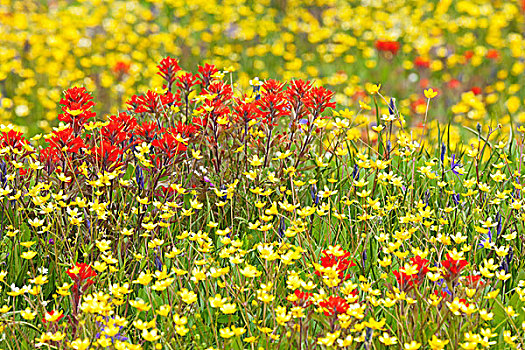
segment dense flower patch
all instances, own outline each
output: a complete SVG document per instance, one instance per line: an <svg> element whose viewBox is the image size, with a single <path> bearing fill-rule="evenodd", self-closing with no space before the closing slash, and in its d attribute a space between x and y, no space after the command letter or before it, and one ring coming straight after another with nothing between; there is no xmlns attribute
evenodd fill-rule
<svg viewBox="0 0 525 350"><path fill-rule="evenodd" d="M102 120L96 117L94 99L85 87L69 87L60 100L59 126L47 134L30 138L8 126L2 126L0 138L1 261L0 270L0 323L3 345L12 348L204 349L229 348L393 348L416 349L523 347L525 286L523 238L523 127L514 130L507 140L495 139L497 126L476 128L478 143L453 145L441 136L450 132L450 125L439 126L437 143L430 143L425 133L410 133L394 99L384 99L380 85L371 85L368 91L372 106L362 99L357 110L337 110L333 92L308 80L252 80L249 90L233 84L232 74L207 63L193 73L182 71L177 60L168 57L159 62L157 74L165 80L163 87L130 96L124 111ZM438 92L427 88L425 121ZM369 119L377 122L369 129Z"/></svg>

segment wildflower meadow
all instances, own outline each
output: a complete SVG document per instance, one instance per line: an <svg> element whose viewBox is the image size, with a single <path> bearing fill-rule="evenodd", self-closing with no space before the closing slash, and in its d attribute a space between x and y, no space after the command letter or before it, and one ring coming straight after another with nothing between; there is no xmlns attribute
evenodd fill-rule
<svg viewBox="0 0 525 350"><path fill-rule="evenodd" d="M525 345L525 163L525 1L451 1L235 0L25 1L0 0L0 349L18 350L29 349L269 349L523 349Z"/></svg>

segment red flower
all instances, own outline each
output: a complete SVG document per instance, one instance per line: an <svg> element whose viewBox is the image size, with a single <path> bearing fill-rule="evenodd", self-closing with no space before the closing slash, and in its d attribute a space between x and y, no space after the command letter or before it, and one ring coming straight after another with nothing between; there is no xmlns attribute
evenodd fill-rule
<svg viewBox="0 0 525 350"><path fill-rule="evenodd" d="M416 113L418 112L418 106L423 105L424 107L427 103L427 100L423 98L420 98L413 102L412 101L411 107L412 111Z"/></svg>
<svg viewBox="0 0 525 350"><path fill-rule="evenodd" d="M298 289L297 288L294 292L295 296L296 296L297 300L292 303L296 306L300 306L305 307L310 305L314 302L308 300L313 294L314 293L303 292Z"/></svg>
<svg viewBox="0 0 525 350"><path fill-rule="evenodd" d="M198 130L198 129L197 125L185 124L180 121L175 124L174 128L171 129L173 134L181 134L181 136L185 138L193 136Z"/></svg>
<svg viewBox="0 0 525 350"><path fill-rule="evenodd" d="M53 132L52 137L47 140L51 148L55 148L57 151L56 155L61 155L65 153L77 153L81 148L85 148L86 146L81 138L74 135L72 128L67 128L62 130Z"/></svg>
<svg viewBox="0 0 525 350"><path fill-rule="evenodd" d="M0 147L2 148L9 147L16 150L20 151L24 149L24 145L29 143L25 137L24 137L22 132L18 132L14 130L10 130L7 132L2 132L0 135Z"/></svg>
<svg viewBox="0 0 525 350"><path fill-rule="evenodd" d="M126 102L130 107L128 109L136 113L158 113L162 112L167 109L167 105L172 105L175 101L175 96L169 91L164 94L159 95L158 93L148 90L145 95L133 95L130 100Z"/></svg>
<svg viewBox="0 0 525 350"><path fill-rule="evenodd" d="M442 290L441 291L435 290L434 293L435 295L444 299L446 298L448 294L446 294L448 293Z"/></svg>
<svg viewBox="0 0 525 350"><path fill-rule="evenodd" d="M329 316L346 313L350 306L349 305L346 300L340 297L336 296L330 296L329 298L319 303L319 306L323 308L323 313L324 311L325 316Z"/></svg>
<svg viewBox="0 0 525 350"><path fill-rule="evenodd" d="M159 72L156 73L167 81L170 88L176 79L176 73L181 70L177 60L168 56L162 60L158 66Z"/></svg>
<svg viewBox="0 0 525 350"><path fill-rule="evenodd" d="M132 136L131 132L135 129L137 125L137 121L134 117L130 116L126 113L122 112L117 116L109 116L109 124L105 126L101 129L101 133L105 141L114 144L119 144L123 142L128 140Z"/></svg>
<svg viewBox="0 0 525 350"><path fill-rule="evenodd" d="M263 123L274 126L278 125L277 124L277 120L281 117L288 115L290 112L288 101L283 98L282 93L271 93L269 94L263 94L260 99L255 102L257 108L256 110L258 115L261 119Z"/></svg>
<svg viewBox="0 0 525 350"><path fill-rule="evenodd" d="M95 164L101 169L114 169L120 165L119 159L123 152L116 146L106 141L102 140L100 146L95 146L90 150Z"/></svg>
<svg viewBox="0 0 525 350"><path fill-rule="evenodd" d="M42 317L42 321L45 325L47 323L46 316L46 315L50 315L48 316L51 317L55 314L55 310L50 310L52 311L46 311L43 318ZM61 320L64 316L62 313L57 319L52 322L57 322Z"/></svg>
<svg viewBox="0 0 525 350"><path fill-rule="evenodd" d="M445 279L453 280L454 279L458 276L468 263L466 260L462 259L456 260L452 259L452 258L448 252L446 255L446 260L442 261L441 264L447 271L446 272Z"/></svg>
<svg viewBox="0 0 525 350"><path fill-rule="evenodd" d="M422 89L423 89L427 88L429 84L429 80L424 78L425 79L421 79L419 84Z"/></svg>
<svg viewBox="0 0 525 350"><path fill-rule="evenodd" d="M429 260L421 258L419 255L410 259L411 264L417 266L418 273L409 275L402 271L394 271L392 272L396 278L397 282L401 290L410 289L422 283L427 272L429 271L428 266Z"/></svg>
<svg viewBox="0 0 525 350"><path fill-rule="evenodd" d="M206 88L207 88L210 83L211 83L212 77L214 74L218 72L218 70L215 65L211 65L207 63L203 66L198 66L198 72L199 70L198 78L205 89Z"/></svg>
<svg viewBox="0 0 525 350"><path fill-rule="evenodd" d="M141 141L149 142L153 140L156 136L158 132L164 131L158 128L158 124L155 122L145 122L137 128L135 135L140 137Z"/></svg>
<svg viewBox="0 0 525 350"><path fill-rule="evenodd" d="M235 105L233 108L233 113L234 117L237 122L241 122L246 125L249 121L257 118L255 103L253 102L246 102L242 99L235 98Z"/></svg>
<svg viewBox="0 0 525 350"><path fill-rule="evenodd" d="M196 79L198 78L190 73L186 73L184 74L179 76L176 85L182 90L187 93L189 93L193 86L200 84L200 82Z"/></svg>
<svg viewBox="0 0 525 350"><path fill-rule="evenodd" d="M461 279L461 283L472 289L476 289L479 287L484 286L485 283L481 280L481 275L469 275Z"/></svg>
<svg viewBox="0 0 525 350"><path fill-rule="evenodd" d="M305 96L302 100L306 107L312 110L312 113L315 117L323 113L326 108L336 108L336 102L330 102L334 94L333 92L323 87L313 87L309 94Z"/></svg>
<svg viewBox="0 0 525 350"><path fill-rule="evenodd" d="M176 138L173 134L169 133L165 133L161 139L155 140L151 143L153 147L157 148L164 152L167 158L173 158L178 154L185 151L188 148L184 144L176 140Z"/></svg>
<svg viewBox="0 0 525 350"><path fill-rule="evenodd" d="M344 273L347 269L356 265L354 261L347 259L352 253L345 251L341 256L337 256L333 254L328 252L328 250L322 250L321 265L325 268L335 268L338 273L340 279L344 280L348 279L351 275L344 275ZM316 275L321 276L322 272L316 271Z"/></svg>
<svg viewBox="0 0 525 350"><path fill-rule="evenodd" d="M394 55L396 55L400 47L400 46L399 42L395 41L385 41L378 40L375 44L377 50L385 52L389 52L393 54Z"/></svg>
<svg viewBox="0 0 525 350"><path fill-rule="evenodd" d="M79 263L77 262L74 266L67 270L66 272L71 279L76 283L80 283L85 280L92 278L90 277L95 277L97 274L91 267L90 265L83 263Z"/></svg>
<svg viewBox="0 0 525 350"><path fill-rule="evenodd" d="M131 65L129 62L118 61L113 67L112 69L113 73L119 77L121 77L129 72Z"/></svg>
<svg viewBox="0 0 525 350"><path fill-rule="evenodd" d="M82 127L87 121L89 119L95 117L96 114L89 110L96 104L92 101L93 97L85 90L87 89L83 87L74 87L65 91L64 96L61 100L62 110L65 113L58 115L58 120L71 124L75 132L79 132Z"/></svg>
<svg viewBox="0 0 525 350"><path fill-rule="evenodd" d="M486 58L494 60L497 60L500 56L499 51L495 49L491 49L487 51Z"/></svg>
<svg viewBox="0 0 525 350"><path fill-rule="evenodd" d="M469 50L465 52L464 55L465 59L468 61L474 56L474 52L470 50Z"/></svg>
<svg viewBox="0 0 525 350"><path fill-rule="evenodd" d="M452 89L458 88L461 84L459 80L455 79L451 79L448 83L448 86L451 90Z"/></svg>
<svg viewBox="0 0 525 350"><path fill-rule="evenodd" d="M414 63L416 67L423 68L428 68L430 67L430 63L429 59L419 56L415 58Z"/></svg>
<svg viewBox="0 0 525 350"><path fill-rule="evenodd" d="M290 81L288 88L285 93L286 98L290 101L290 107L294 112L295 118L293 122L298 123L296 122L306 117L307 109L302 107L304 105L303 101L308 99L312 89L313 84L309 81L304 81L300 79Z"/></svg>
<svg viewBox="0 0 525 350"><path fill-rule="evenodd" d="M475 86L471 88L471 91L476 95L478 95L482 93L482 88L477 86Z"/></svg>

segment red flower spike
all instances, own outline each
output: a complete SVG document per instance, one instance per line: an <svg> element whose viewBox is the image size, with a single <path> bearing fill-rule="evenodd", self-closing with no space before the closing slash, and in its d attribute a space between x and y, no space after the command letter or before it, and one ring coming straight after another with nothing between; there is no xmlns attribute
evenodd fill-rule
<svg viewBox="0 0 525 350"><path fill-rule="evenodd" d="M92 277L95 277L97 274L91 267L90 265L83 263L77 263L72 267L66 271L68 275L75 283L79 283Z"/></svg>
<svg viewBox="0 0 525 350"><path fill-rule="evenodd" d="M170 133L165 133L161 139L155 140L150 144L154 147L160 150L165 154L167 158L171 158L182 152L186 151L186 145L176 140L176 137Z"/></svg>
<svg viewBox="0 0 525 350"><path fill-rule="evenodd" d="M63 154L67 154L72 153L76 154L81 148L85 148L86 146L81 138L74 135L72 128L67 128L62 130L54 132L52 137L47 140L51 148L53 148L57 150L56 154L59 156Z"/></svg>
<svg viewBox="0 0 525 350"><path fill-rule="evenodd" d="M62 106L61 110L65 113L58 115L59 120L72 125L75 132L78 133L86 122L90 119L96 116L95 112L89 110L96 104L92 101L93 97L85 90L87 89L83 87L74 87L64 91L64 98L61 99L60 103Z"/></svg>
<svg viewBox="0 0 525 350"><path fill-rule="evenodd" d="M330 296L329 298L319 303L319 306L323 308L324 316L331 316L346 313L350 306L345 299L337 296Z"/></svg>
<svg viewBox="0 0 525 350"><path fill-rule="evenodd" d="M172 84L176 81L176 73L181 70L177 60L168 56L160 61L160 63L157 67L160 71L156 73L168 82L168 85L171 89Z"/></svg>
<svg viewBox="0 0 525 350"><path fill-rule="evenodd" d="M423 282L424 278L429 270L428 267L429 260L421 258L419 255L410 259L411 264L417 266L418 273L416 274L408 275L401 271L392 271L395 277L400 289L403 290L409 290L414 287L419 285Z"/></svg>
<svg viewBox="0 0 525 350"><path fill-rule="evenodd" d="M392 53L392 55L396 55L400 47L400 43L395 41L385 41L378 40L375 44L377 50L379 51Z"/></svg>
<svg viewBox="0 0 525 350"><path fill-rule="evenodd" d="M350 252L344 251L344 255L338 256L328 253L328 250L322 250L321 265L325 268L334 268L338 271L339 279L344 280L349 279L350 275L345 276L344 272L351 267L357 266L354 261L347 259L351 254ZM315 271L316 275L321 276L321 272Z"/></svg>
<svg viewBox="0 0 525 350"><path fill-rule="evenodd" d="M458 277L461 272L468 264L468 263L465 259L461 259L457 260L452 259L449 253L447 253L446 256L446 260L442 261L441 264L446 270L445 279L449 280L453 280Z"/></svg>
<svg viewBox="0 0 525 350"><path fill-rule="evenodd" d="M106 169L111 170L121 165L119 159L123 152L116 146L106 141L102 140L100 146L96 146L91 149L91 154L94 162L98 167L100 169Z"/></svg>
<svg viewBox="0 0 525 350"><path fill-rule="evenodd" d="M481 275L469 275L461 279L461 283L470 288L475 289L476 289L485 285L485 281L481 280Z"/></svg>
<svg viewBox="0 0 525 350"><path fill-rule="evenodd" d="M9 147L16 150L21 151L24 147L25 144L29 144L29 143L25 137L24 137L22 132L18 132L14 130L10 130L7 132L2 132L0 135L0 147L3 148Z"/></svg>
<svg viewBox="0 0 525 350"><path fill-rule="evenodd" d="M199 70L198 78L200 82L203 86L205 88L207 88L210 83L211 83L212 77L214 74L218 72L218 70L215 65L211 65L207 63L203 66L198 66L198 72Z"/></svg>
<svg viewBox="0 0 525 350"><path fill-rule="evenodd" d="M198 85L201 83L197 80L197 76L191 74L191 73L188 73L181 75L178 77L178 81L176 82L176 86L180 88L183 92L189 93L191 90L193 86Z"/></svg>
<svg viewBox="0 0 525 350"><path fill-rule="evenodd" d="M158 113L162 112L167 108L166 105L171 104L175 102L175 98L173 94L169 91L164 94L160 95L157 93L150 90L144 95L133 95L130 100L125 103L130 106L128 109L136 113Z"/></svg>
<svg viewBox="0 0 525 350"><path fill-rule="evenodd" d="M314 87L308 95L303 98L303 102L305 106L312 110L312 115L317 116L324 112L326 108L336 108L336 102L330 102L334 95L333 92L323 87Z"/></svg>
<svg viewBox="0 0 525 350"><path fill-rule="evenodd" d="M295 296L296 296L297 300L292 303L296 306L298 306L307 307L313 303L310 299L310 302L308 299L313 296L313 293L305 292L303 292L298 289L297 288L294 292Z"/></svg>
<svg viewBox="0 0 525 350"><path fill-rule="evenodd" d="M50 316L53 316L55 314L55 310L50 310L52 311L46 311L46 313L44 313ZM63 314L59 316L54 322L57 322L61 320L64 316ZM42 317L42 321L45 325L47 322L45 315L44 315L43 319Z"/></svg>
<svg viewBox="0 0 525 350"><path fill-rule="evenodd" d="M415 58L414 63L415 66L421 68L428 68L430 67L430 63L429 59L419 56Z"/></svg>
<svg viewBox="0 0 525 350"><path fill-rule="evenodd" d="M112 70L114 74L120 78L124 75L128 73L130 73L129 72L131 65L129 62L119 61L113 66Z"/></svg>
<svg viewBox="0 0 525 350"><path fill-rule="evenodd" d="M494 60L497 60L500 56L499 51L495 49L491 49L487 51L486 58Z"/></svg>

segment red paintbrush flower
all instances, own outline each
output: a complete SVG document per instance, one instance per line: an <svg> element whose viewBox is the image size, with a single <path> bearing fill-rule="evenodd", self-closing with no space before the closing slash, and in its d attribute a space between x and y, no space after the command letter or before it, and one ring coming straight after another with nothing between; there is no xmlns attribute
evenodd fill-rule
<svg viewBox="0 0 525 350"><path fill-rule="evenodd" d="M102 140L99 146L95 146L90 150L93 161L93 163L97 165L99 169L106 169L110 170L115 168L121 165L119 159L123 153L121 149L114 145L106 141Z"/></svg>
<svg viewBox="0 0 525 350"><path fill-rule="evenodd" d="M170 88L176 79L176 73L181 70L177 60L168 56L160 61L160 64L157 66L160 71L156 73L167 81Z"/></svg>
<svg viewBox="0 0 525 350"><path fill-rule="evenodd" d="M471 91L476 95L478 95L482 93L482 88L477 86L475 86L471 88Z"/></svg>
<svg viewBox="0 0 525 350"><path fill-rule="evenodd" d="M319 305L323 310L325 316L329 316L346 313L350 306L346 300L340 297L336 296L331 296L325 300L320 302Z"/></svg>
<svg viewBox="0 0 525 350"><path fill-rule="evenodd" d="M294 292L295 297L298 298L292 303L296 306L299 306L306 307L312 304L314 302L310 300L307 300L314 294L307 292L303 292L298 289L297 288Z"/></svg>
<svg viewBox="0 0 525 350"><path fill-rule="evenodd" d="M412 266L416 266L417 273L413 274L407 274L400 270L392 272L395 277L400 289L403 290L408 290L422 283L428 271L429 271L428 266L429 260L417 256L410 259Z"/></svg>
<svg viewBox="0 0 525 350"><path fill-rule="evenodd" d="M377 40L375 44L376 49L380 51L393 53L391 54L396 55L400 47L400 43L396 41L387 41Z"/></svg>
<svg viewBox="0 0 525 350"><path fill-rule="evenodd" d="M151 143L153 147L157 148L156 154L158 155L158 150L165 154L168 159L174 157L178 154L185 151L188 148L183 143L178 141L174 135L170 133L165 133L161 139L155 140Z"/></svg>
<svg viewBox="0 0 525 350"><path fill-rule="evenodd" d="M72 128L67 128L62 130L53 132L52 137L47 140L51 148L57 149L57 155L61 155L71 153L77 154L81 148L85 148L86 146L83 140L79 137L75 136Z"/></svg>
<svg viewBox="0 0 525 350"><path fill-rule="evenodd" d="M81 283L81 282L96 276L97 275L96 271L93 270L90 265L83 263L79 263L77 262L74 267L69 268L66 272L71 279L76 283Z"/></svg>
<svg viewBox="0 0 525 350"><path fill-rule="evenodd" d="M340 279L343 280L349 279L350 275L345 275L344 273L347 269L356 265L354 261L347 259L352 253L342 250L342 254L335 255L327 250L322 251L321 263L322 267L327 268L334 268L338 273ZM319 276L322 276L322 274L319 270L314 273Z"/></svg>
<svg viewBox="0 0 525 350"><path fill-rule="evenodd" d="M489 49L486 54L486 58L494 60L497 60L500 56L499 51L495 49Z"/></svg>
<svg viewBox="0 0 525 350"><path fill-rule="evenodd" d="M179 76L177 81L176 84L181 90L187 93L191 91L192 87L196 85L199 85L201 83L197 80L197 76L194 75L190 73L186 73Z"/></svg>
<svg viewBox="0 0 525 350"><path fill-rule="evenodd" d="M62 105L61 109L64 113L58 116L59 120L72 125L75 133L78 133L84 124L91 118L95 117L96 113L90 110L95 104L92 100L93 98L86 90L84 87L74 87L66 90L64 93L64 98L61 99L60 104Z"/></svg>
<svg viewBox="0 0 525 350"><path fill-rule="evenodd" d="M462 259L456 260L451 257L449 253L447 253L446 256L446 260L442 261L441 264L446 270L445 279L452 280L453 280L458 276L468 263L465 259Z"/></svg>
<svg viewBox="0 0 525 350"><path fill-rule="evenodd" d="M43 318L42 317L42 321L45 325L48 321L54 323L60 321L64 316L61 312L58 315L58 311L52 310L50 311L46 311ZM54 314L57 313L57 315Z"/></svg>
<svg viewBox="0 0 525 350"><path fill-rule="evenodd" d="M198 65L198 72L199 70L198 79L205 90L211 82L212 78L213 75L218 72L218 70L215 65L211 65L207 63L203 66Z"/></svg>
<svg viewBox="0 0 525 350"><path fill-rule="evenodd" d="M315 87L311 89L310 93L305 96L302 101L306 107L310 109L315 117L323 113L326 108L336 108L336 103L331 101L334 95L333 92L323 87Z"/></svg>
<svg viewBox="0 0 525 350"><path fill-rule="evenodd" d="M112 70L115 75L119 78L121 78L123 75L128 73L130 69L131 65L129 62L119 61L113 66Z"/></svg>
<svg viewBox="0 0 525 350"><path fill-rule="evenodd" d="M414 63L416 67L423 68L428 68L430 67L430 63L429 59L419 56L415 58Z"/></svg>
<svg viewBox="0 0 525 350"><path fill-rule="evenodd" d="M125 103L130 106L128 109L136 113L159 113L167 110L168 106L169 105L175 102L175 98L173 94L169 91L164 94L159 94L149 89L145 95L133 95L130 100Z"/></svg>
<svg viewBox="0 0 525 350"><path fill-rule="evenodd" d="M476 289L485 285L484 281L481 279L481 275L469 275L460 279L461 283L468 287L472 289Z"/></svg>
<svg viewBox="0 0 525 350"><path fill-rule="evenodd" d="M29 143L25 137L24 137L22 132L18 132L14 130L10 130L7 132L2 132L0 135L0 148L4 148L8 147L20 151L25 147L23 146Z"/></svg>

